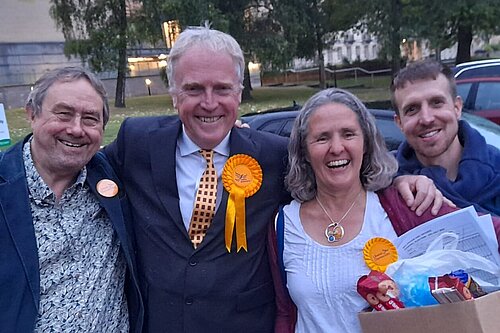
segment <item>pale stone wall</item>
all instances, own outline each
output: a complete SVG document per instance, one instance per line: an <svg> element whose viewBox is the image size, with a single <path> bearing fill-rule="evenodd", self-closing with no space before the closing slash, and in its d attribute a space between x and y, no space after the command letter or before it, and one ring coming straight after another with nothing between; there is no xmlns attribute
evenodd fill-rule
<svg viewBox="0 0 500 333"><path fill-rule="evenodd" d="M2 0L0 3L0 43L24 43L35 42L39 43L46 42L63 42L64 38L61 32L57 30L54 20L50 17L49 12L50 4L49 0Z"/></svg>

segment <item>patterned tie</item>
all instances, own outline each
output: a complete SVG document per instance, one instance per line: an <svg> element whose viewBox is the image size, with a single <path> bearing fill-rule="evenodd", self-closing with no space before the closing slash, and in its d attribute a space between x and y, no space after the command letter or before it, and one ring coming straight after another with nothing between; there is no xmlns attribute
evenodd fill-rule
<svg viewBox="0 0 500 333"><path fill-rule="evenodd" d="M189 235L195 249L201 243L212 220L215 212L217 187L217 177L215 168L213 162L213 150L200 150L201 155L206 159L207 166L200 180L199 186L195 200L195 203L190 224Z"/></svg>

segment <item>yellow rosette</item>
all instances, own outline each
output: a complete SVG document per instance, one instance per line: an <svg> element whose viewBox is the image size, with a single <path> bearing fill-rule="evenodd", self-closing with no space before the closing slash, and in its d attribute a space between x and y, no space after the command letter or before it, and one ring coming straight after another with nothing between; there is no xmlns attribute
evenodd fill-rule
<svg viewBox="0 0 500 333"><path fill-rule="evenodd" d="M388 265L397 261L398 259L398 255L397 250L393 243L386 239L381 237L376 237L367 241L363 249L363 255L365 262L370 269L381 272L385 272Z"/></svg>
<svg viewBox="0 0 500 333"><path fill-rule="evenodd" d="M247 252L246 226L245 219L245 198L249 197L256 193L260 188L263 176L261 167L255 159L247 155L242 154L238 154L229 158L226 163L222 175L222 180L225 188L229 193L226 211L225 228L225 242L227 251L230 252L231 248L233 232L236 228L237 253L242 248Z"/></svg>

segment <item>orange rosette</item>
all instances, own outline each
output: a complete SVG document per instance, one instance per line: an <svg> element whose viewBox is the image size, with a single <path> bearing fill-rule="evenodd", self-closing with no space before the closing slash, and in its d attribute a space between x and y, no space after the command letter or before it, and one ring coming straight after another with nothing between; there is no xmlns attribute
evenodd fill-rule
<svg viewBox="0 0 500 333"><path fill-rule="evenodd" d="M260 188L262 183L263 175L261 167L255 159L247 155L241 154L237 154L229 158L225 164L222 175L222 179L224 187L229 193L226 211L225 228L225 242L227 251L230 252L231 248L233 232L236 231L237 253L241 249L247 250L246 228L245 219L245 198L249 197L256 193Z"/></svg>
<svg viewBox="0 0 500 333"><path fill-rule="evenodd" d="M363 249L363 255L365 262L370 269L381 272L385 272L387 266L394 262L398 261L398 255L397 250L393 243L388 240L380 237L376 237L369 240L365 245Z"/></svg>

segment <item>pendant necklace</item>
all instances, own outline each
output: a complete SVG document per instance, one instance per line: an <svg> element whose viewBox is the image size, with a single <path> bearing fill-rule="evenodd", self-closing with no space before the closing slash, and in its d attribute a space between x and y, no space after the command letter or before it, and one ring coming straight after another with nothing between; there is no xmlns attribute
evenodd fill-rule
<svg viewBox="0 0 500 333"><path fill-rule="evenodd" d="M361 189L360 191L348 209L340 219L339 221L334 221L329 214L319 199L316 194L316 200L323 211L330 221L331 223L326 227L325 232L325 236L330 244L338 241L342 239L344 235L344 229L341 223L347 216L350 213L362 191Z"/></svg>

